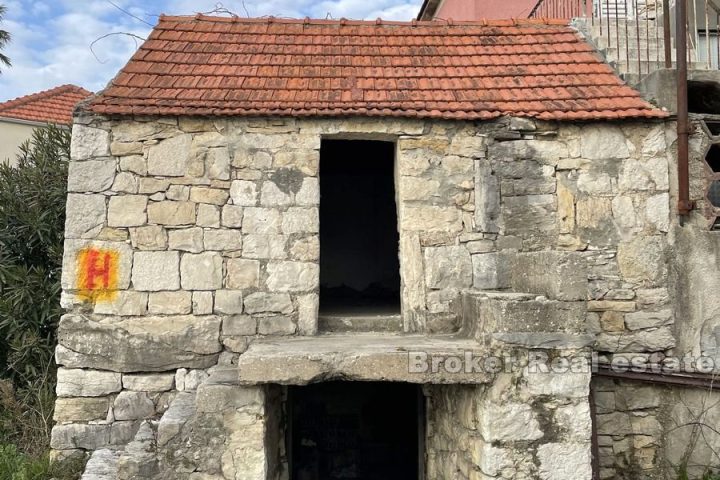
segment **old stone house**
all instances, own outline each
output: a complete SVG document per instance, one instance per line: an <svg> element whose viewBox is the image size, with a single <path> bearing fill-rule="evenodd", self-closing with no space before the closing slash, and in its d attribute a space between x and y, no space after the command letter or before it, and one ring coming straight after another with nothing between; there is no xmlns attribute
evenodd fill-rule
<svg viewBox="0 0 720 480"><path fill-rule="evenodd" d="M69 176L62 302L68 312L61 321L56 359L60 366L52 446L59 457L94 451L84 478L291 479L590 479L593 467L602 478L664 478L686 456L681 435L688 411L673 407L699 399L694 391L592 373L591 352L601 364L621 358L645 365L685 353L717 358L719 239L712 229L718 193L707 195L719 166L703 159L715 138L698 119L691 145L693 212L678 218L674 119L624 84L573 29L560 22L404 23L196 17L162 17L152 34L104 92L80 106L75 115ZM708 451L697 449L686 454L698 465Z"/></svg>

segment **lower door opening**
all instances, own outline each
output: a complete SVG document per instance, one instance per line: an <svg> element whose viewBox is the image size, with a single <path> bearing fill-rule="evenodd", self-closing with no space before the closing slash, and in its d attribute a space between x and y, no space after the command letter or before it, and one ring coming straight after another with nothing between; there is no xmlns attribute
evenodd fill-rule
<svg viewBox="0 0 720 480"><path fill-rule="evenodd" d="M395 194L394 167L395 144L391 142L348 140L323 140L321 145L320 174L320 327L330 331L335 328L324 328L323 319L328 323L348 323L355 317L374 318L376 323L387 320L389 316L395 316L395 321L399 321L400 305L399 241Z"/></svg>
<svg viewBox="0 0 720 480"><path fill-rule="evenodd" d="M287 440L290 480L421 480L424 462L424 416L422 395L418 386L410 384L382 382L327 382L289 389Z"/></svg>

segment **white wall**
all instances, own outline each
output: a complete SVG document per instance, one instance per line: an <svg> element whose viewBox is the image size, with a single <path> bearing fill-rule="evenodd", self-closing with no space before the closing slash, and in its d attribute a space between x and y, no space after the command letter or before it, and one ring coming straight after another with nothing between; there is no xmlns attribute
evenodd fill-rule
<svg viewBox="0 0 720 480"><path fill-rule="evenodd" d="M26 140L31 137L33 130L38 126L30 124L18 123L0 119L0 162L5 163L9 160L13 166L16 162L16 157L19 152L19 146Z"/></svg>

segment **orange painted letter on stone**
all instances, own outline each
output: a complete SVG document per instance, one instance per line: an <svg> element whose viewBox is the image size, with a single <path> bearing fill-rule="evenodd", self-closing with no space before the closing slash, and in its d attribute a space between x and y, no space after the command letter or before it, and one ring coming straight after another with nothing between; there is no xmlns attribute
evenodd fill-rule
<svg viewBox="0 0 720 480"><path fill-rule="evenodd" d="M89 247L78 252L77 259L77 287L80 296L92 301L112 300L117 290L118 264L118 252L112 250Z"/></svg>

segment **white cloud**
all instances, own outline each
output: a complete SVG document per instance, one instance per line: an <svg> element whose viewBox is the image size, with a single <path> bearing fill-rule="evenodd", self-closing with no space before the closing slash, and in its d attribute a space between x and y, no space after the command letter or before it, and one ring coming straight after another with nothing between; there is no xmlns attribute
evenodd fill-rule
<svg viewBox="0 0 720 480"><path fill-rule="evenodd" d="M73 83L94 91L102 89L128 60L137 47L133 39L121 35L104 38L96 43L94 50L100 61L90 52L90 44L101 36L115 32L126 32L146 37L150 27L120 11L107 0L56 0L52 2L27 0L0 0L8 9L6 20L0 27L12 33L13 39L5 52L13 62L13 67L0 72L0 101L67 83ZM306 17L325 18L328 13L334 18L373 19L380 17L390 20L412 20L422 0L245 0L245 6L251 16ZM218 4L218 0L111 0L117 5L151 24L156 24L158 14L189 14L212 11ZM246 15L242 0L224 0L223 6L241 16Z"/></svg>

